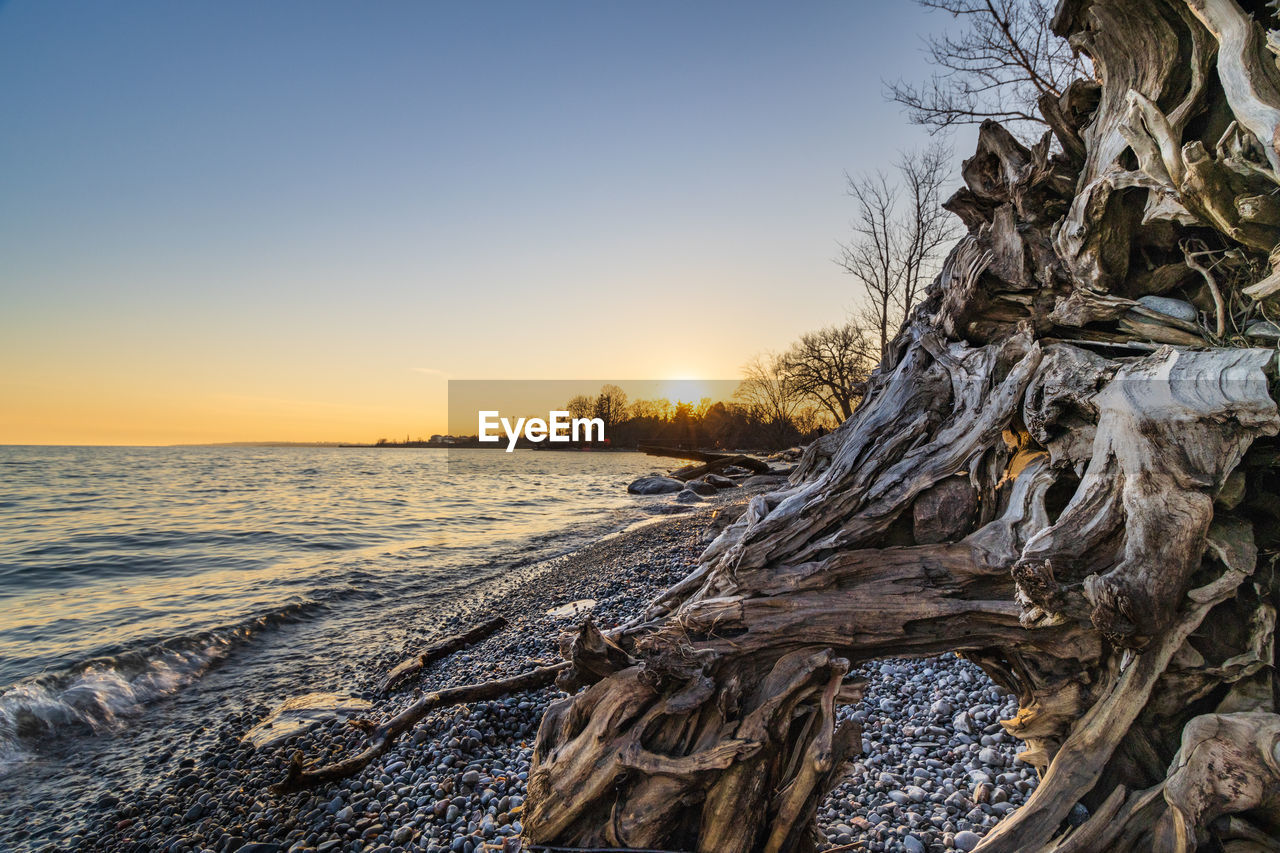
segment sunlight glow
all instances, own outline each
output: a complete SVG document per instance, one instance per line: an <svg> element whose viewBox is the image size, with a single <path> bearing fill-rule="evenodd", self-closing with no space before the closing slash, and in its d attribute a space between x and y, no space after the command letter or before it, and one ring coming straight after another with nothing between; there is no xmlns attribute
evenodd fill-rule
<svg viewBox="0 0 1280 853"><path fill-rule="evenodd" d="M703 380L691 379L680 379L667 381L662 388L662 396L671 402L673 406L682 403L691 403L696 404L705 397L714 397L715 393L709 383Z"/></svg>

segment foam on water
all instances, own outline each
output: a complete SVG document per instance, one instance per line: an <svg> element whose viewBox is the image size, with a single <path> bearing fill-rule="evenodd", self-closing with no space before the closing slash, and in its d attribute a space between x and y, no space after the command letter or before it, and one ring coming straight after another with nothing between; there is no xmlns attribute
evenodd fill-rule
<svg viewBox="0 0 1280 853"><path fill-rule="evenodd" d="M172 638L140 650L87 660L61 673L45 674L19 682L0 692L0 773L31 757L27 746L49 736L78 732L101 733L119 728L125 719L141 714L147 705L192 684L213 665L260 632L300 619L325 606L323 601L303 600L239 622L192 635Z"/></svg>
<svg viewBox="0 0 1280 853"><path fill-rule="evenodd" d="M217 667L225 696L241 667L254 667L242 689L266 699L279 678L326 652L335 634L352 644L379 644L387 615L397 612L426 616L473 592L479 582L504 584L591 538L645 516L655 508L626 494L625 484L653 466L643 455L350 450L325 448L0 448L0 630L0 771L39 752L44 742L77 733L117 734L165 697L178 697L172 708L204 699L185 689ZM306 623L267 643L258 640L264 631L291 623Z"/></svg>

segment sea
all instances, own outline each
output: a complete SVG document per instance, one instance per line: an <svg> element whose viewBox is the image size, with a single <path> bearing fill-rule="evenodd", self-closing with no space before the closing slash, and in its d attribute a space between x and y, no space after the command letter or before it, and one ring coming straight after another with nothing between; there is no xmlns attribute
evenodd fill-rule
<svg viewBox="0 0 1280 853"><path fill-rule="evenodd" d="M661 466L650 457L628 452L506 452L482 449L283 447L19 447L0 447L0 802L0 820L57 821L56 800L99 798L137 781L143 758L221 716L269 705L310 689L340 690L355 679L352 660L376 644L397 646L464 608L486 617L484 602L531 572L554 570L555 559L611 532L646 522L662 511L663 499L630 496L626 483Z"/></svg>

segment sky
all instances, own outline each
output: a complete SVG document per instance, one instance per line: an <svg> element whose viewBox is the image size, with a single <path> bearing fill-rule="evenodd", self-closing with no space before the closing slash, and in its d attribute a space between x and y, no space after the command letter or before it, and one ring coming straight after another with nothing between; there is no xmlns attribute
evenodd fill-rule
<svg viewBox="0 0 1280 853"><path fill-rule="evenodd" d="M919 38L951 23L908 2L813 0L806 2L391 2L73 2L0 1L0 444L159 444L238 441L353 441L444 432L447 379L731 379L754 353L783 348L805 331L842 321L858 302L856 286L833 261L853 214L843 175L890 166L898 153L931 141L883 97L882 79L928 77ZM967 131L953 138L957 163L974 145Z"/></svg>

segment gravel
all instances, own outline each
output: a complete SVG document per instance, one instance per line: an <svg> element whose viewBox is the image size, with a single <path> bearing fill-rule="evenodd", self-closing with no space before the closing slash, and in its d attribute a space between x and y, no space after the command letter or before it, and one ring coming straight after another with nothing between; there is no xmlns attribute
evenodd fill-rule
<svg viewBox="0 0 1280 853"><path fill-rule="evenodd" d="M277 797L266 790L283 776L287 756L299 748L311 759L337 757L359 748L361 735L341 721L320 725L281 748L259 752L239 742L242 735L271 710L265 704L209 723L217 735L199 752L162 757L150 782L85 805L81 826L67 827L55 846L18 836L0 840L5 849L151 851L402 853L406 851L469 853L503 849L503 840L519 834L533 743L541 714L560 691L548 689L436 712L358 776L308 792ZM819 828L832 847L861 841L870 852L968 850L1036 787L1035 772L1015 759L1015 743L996 722L1014 713L1016 703L971 663L951 656L924 660L882 660L861 668L869 686L863 701L840 712L862 723L864 754L853 760L851 774L819 805ZM552 563L545 571L511 588L485 612L460 613L438 625L423 626L421 642L462 629L498 612L511 624L487 640L434 664L419 684L426 689L512 675L557 659L556 636L574 621L547 616L546 609L581 599L597 600L590 616L605 630L631 617L660 591L686 575L701 551L708 512L699 511L610 537ZM408 644L402 648L368 650L360 663L364 676L355 693L373 701L381 713L412 703L416 691L407 688L384 701L371 692L384 673L415 650ZM727 495L709 501L706 510L724 503Z"/></svg>

